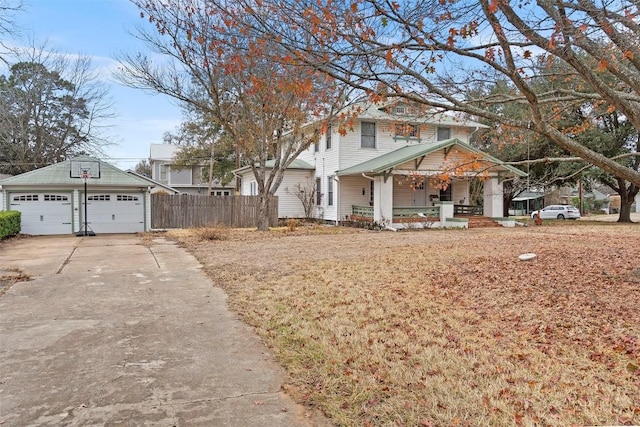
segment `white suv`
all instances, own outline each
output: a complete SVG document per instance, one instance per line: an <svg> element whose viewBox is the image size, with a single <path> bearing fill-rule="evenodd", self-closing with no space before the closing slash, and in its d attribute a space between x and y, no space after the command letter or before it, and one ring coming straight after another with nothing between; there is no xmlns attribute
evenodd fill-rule
<svg viewBox="0 0 640 427"><path fill-rule="evenodd" d="M581 216L579 211L576 207L569 205L549 205L541 210L533 211L530 218L534 219L539 212L541 219L579 219Z"/></svg>

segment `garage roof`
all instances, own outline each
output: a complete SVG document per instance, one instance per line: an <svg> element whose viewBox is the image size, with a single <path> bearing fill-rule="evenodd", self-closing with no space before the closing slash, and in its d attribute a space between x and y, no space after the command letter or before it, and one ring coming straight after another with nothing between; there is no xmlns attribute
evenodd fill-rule
<svg viewBox="0 0 640 427"><path fill-rule="evenodd" d="M78 157L8 178L0 181L0 186L49 186L53 185L62 186L78 186L84 184L81 178L72 178L70 173L72 161L79 161L100 162L100 178L91 178L88 184L93 187L98 186L148 187L149 183L142 179L121 170L110 164L95 158L87 157Z"/></svg>

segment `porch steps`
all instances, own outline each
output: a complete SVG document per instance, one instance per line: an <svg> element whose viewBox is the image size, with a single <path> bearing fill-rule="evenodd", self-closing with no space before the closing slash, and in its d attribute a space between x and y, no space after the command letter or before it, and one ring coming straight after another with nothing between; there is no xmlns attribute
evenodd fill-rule
<svg viewBox="0 0 640 427"><path fill-rule="evenodd" d="M468 228L480 228L497 227L502 226L497 222L491 218L482 216L475 216L471 215L469 216L456 216L456 218L464 218L468 219Z"/></svg>

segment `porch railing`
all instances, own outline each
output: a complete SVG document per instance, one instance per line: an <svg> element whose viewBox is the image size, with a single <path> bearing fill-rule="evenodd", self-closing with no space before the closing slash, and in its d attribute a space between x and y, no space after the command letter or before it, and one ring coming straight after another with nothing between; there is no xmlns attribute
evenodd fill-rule
<svg viewBox="0 0 640 427"><path fill-rule="evenodd" d="M440 212L440 206L432 206L430 207L394 207L392 211L394 220L399 220L418 217L433 218L439 218Z"/></svg>
<svg viewBox="0 0 640 427"><path fill-rule="evenodd" d="M373 218L373 207L371 206L362 206L352 205L352 216L353 216L361 218Z"/></svg>
<svg viewBox="0 0 640 427"><path fill-rule="evenodd" d="M392 211L393 218L393 222L400 222L412 220L419 220L423 218L439 218L440 212L440 206L432 206L430 207L394 207ZM368 221L373 221L373 207L369 206L362 206L352 205L352 213L351 218L355 220Z"/></svg>
<svg viewBox="0 0 640 427"><path fill-rule="evenodd" d="M454 205L454 215L480 216L484 215L483 214L483 206L469 205Z"/></svg>

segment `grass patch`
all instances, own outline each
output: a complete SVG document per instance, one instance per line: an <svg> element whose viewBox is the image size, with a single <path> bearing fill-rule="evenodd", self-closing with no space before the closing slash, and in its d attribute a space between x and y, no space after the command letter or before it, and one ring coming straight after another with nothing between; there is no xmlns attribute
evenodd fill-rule
<svg viewBox="0 0 640 427"><path fill-rule="evenodd" d="M259 331L291 376L287 389L299 401L321 408L337 425L480 426L507 425L610 425L640 424L640 326L637 254L639 249L640 227L636 225L580 224L566 222L549 227L473 229L455 233L439 230L411 233L372 232L350 229L329 234L297 234L302 227L290 232L259 233L233 230L227 241L204 241L183 236L182 241L201 261L211 278L228 292L230 306ZM519 262L518 254L536 252L536 261Z"/></svg>

